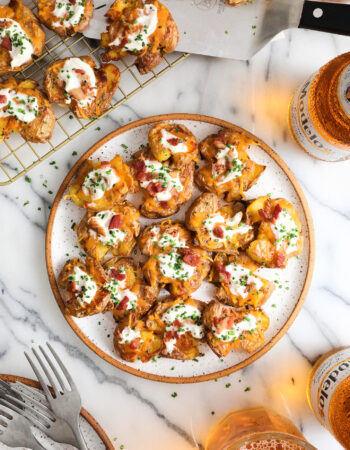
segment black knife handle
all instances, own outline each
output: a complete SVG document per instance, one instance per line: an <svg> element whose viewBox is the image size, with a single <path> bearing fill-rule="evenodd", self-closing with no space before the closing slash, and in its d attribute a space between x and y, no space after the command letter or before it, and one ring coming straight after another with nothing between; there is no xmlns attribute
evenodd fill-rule
<svg viewBox="0 0 350 450"><path fill-rule="evenodd" d="M299 28L304 28L346 35L350 35L350 4L344 4L315 1L310 1L306 0L304 5L300 22ZM318 10L322 10L322 15L318 18L319 14L317 14Z"/></svg>

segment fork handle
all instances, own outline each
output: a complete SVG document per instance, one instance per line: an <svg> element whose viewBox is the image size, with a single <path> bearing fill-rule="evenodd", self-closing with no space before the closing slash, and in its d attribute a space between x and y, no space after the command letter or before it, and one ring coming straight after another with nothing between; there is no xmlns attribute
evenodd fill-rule
<svg viewBox="0 0 350 450"><path fill-rule="evenodd" d="M86 444L82 435L78 421L79 420L75 421L74 422L74 423L70 425L77 441L77 443L79 446L79 450L88 450Z"/></svg>

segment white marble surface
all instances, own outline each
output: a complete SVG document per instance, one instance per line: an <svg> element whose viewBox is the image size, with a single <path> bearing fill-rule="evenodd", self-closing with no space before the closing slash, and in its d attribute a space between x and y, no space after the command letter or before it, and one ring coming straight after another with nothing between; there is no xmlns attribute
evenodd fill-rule
<svg viewBox="0 0 350 450"><path fill-rule="evenodd" d="M32 377L32 373L22 353L32 345L51 341L60 353L79 384L84 405L100 422L118 450L122 444L126 450L185 450L203 446L208 428L223 414L232 409L259 404L269 405L293 420L311 443L321 450L337 450L341 447L318 423L309 410L305 394L307 377L313 362L322 353L350 342L348 271L348 255L350 251L350 176L350 162L325 163L314 160L299 150L290 137L287 126L287 110L292 93L307 76L328 60L350 48L350 38L296 30L287 32L282 38L269 45L248 63L193 56L147 88L102 121L100 130L90 130L34 170L30 175L31 183L21 179L11 186L0 189L0 372ZM195 385L176 386L146 381L124 373L102 361L83 344L66 323L57 306L50 289L46 273L44 250L45 231L50 205L61 182L72 163L97 140L123 123L150 115L169 112L200 113L219 117L233 122L257 134L281 155L299 179L310 205L314 221L317 247L315 274L306 303L287 335L268 353L250 367L223 379ZM48 163L55 160L59 170ZM170 395L177 391L176 399Z"/></svg>

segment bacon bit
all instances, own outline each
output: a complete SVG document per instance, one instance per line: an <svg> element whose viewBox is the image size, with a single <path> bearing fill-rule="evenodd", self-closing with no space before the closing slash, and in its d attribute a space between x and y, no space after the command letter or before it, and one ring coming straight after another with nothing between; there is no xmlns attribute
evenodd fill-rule
<svg viewBox="0 0 350 450"><path fill-rule="evenodd" d="M85 94L82 88L74 88L69 91L69 94L76 99L80 101L81 100L85 99Z"/></svg>
<svg viewBox="0 0 350 450"><path fill-rule="evenodd" d="M0 28L2 28L6 29L10 28L11 24L10 22L4 20L0 20Z"/></svg>
<svg viewBox="0 0 350 450"><path fill-rule="evenodd" d="M273 218L277 220L279 215L282 211L282 206L281 208L280 204L277 204L275 207L273 214Z"/></svg>
<svg viewBox="0 0 350 450"><path fill-rule="evenodd" d="M217 262L216 264L216 268L219 273L223 278L223 280L219 280L224 282L226 283L229 283L231 278L231 276L229 272L227 272L224 264Z"/></svg>
<svg viewBox="0 0 350 450"><path fill-rule="evenodd" d="M200 255L199 255L192 253L186 253L183 257L183 262L189 265L194 267L198 266L199 263L201 258Z"/></svg>
<svg viewBox="0 0 350 450"><path fill-rule="evenodd" d="M76 292L76 283L74 280L71 284L71 290L73 293Z"/></svg>
<svg viewBox="0 0 350 450"><path fill-rule="evenodd" d="M278 267L279 268L284 267L286 258L284 254L280 253L277 253L276 258L276 267Z"/></svg>
<svg viewBox="0 0 350 450"><path fill-rule="evenodd" d="M224 149L226 146L224 142L224 137L220 136L216 136L213 143L216 148L219 149Z"/></svg>
<svg viewBox="0 0 350 450"><path fill-rule="evenodd" d="M126 296L125 295L119 304L116 309L119 310L125 310L129 301L129 298Z"/></svg>
<svg viewBox="0 0 350 450"><path fill-rule="evenodd" d="M178 319L176 319L173 323L175 326L180 327L182 326L182 322Z"/></svg>
<svg viewBox="0 0 350 450"><path fill-rule="evenodd" d="M113 268L110 271L110 273L112 277L113 278L120 281L124 280L126 278L126 274L122 273L121 273L117 270Z"/></svg>
<svg viewBox="0 0 350 450"><path fill-rule="evenodd" d="M192 146L192 150L196 150L198 148L198 144L196 142L192 141L190 141L190 142Z"/></svg>
<svg viewBox="0 0 350 450"><path fill-rule="evenodd" d="M227 319L227 329L231 329L234 324L235 319L234 316L229 316Z"/></svg>
<svg viewBox="0 0 350 450"><path fill-rule="evenodd" d="M219 226L215 226L213 230L213 234L217 237L220 238L224 238L224 230Z"/></svg>
<svg viewBox="0 0 350 450"><path fill-rule="evenodd" d="M82 69L75 69L75 72L78 74L85 74L85 71Z"/></svg>
<svg viewBox="0 0 350 450"><path fill-rule="evenodd" d="M161 208L166 209L167 209L169 205L168 206L168 201L160 201L160 204Z"/></svg>
<svg viewBox="0 0 350 450"><path fill-rule="evenodd" d="M69 3L73 5L75 5L76 4L76 0L69 0Z"/></svg>
<svg viewBox="0 0 350 450"><path fill-rule="evenodd" d="M165 338L168 339L172 339L176 337L176 332L172 330L168 331L165 335Z"/></svg>
<svg viewBox="0 0 350 450"><path fill-rule="evenodd" d="M216 328L217 327L219 322L219 318L218 317L214 317L213 320L213 324Z"/></svg>
<svg viewBox="0 0 350 450"><path fill-rule="evenodd" d="M122 216L117 214L113 216L111 220L108 228L109 230L114 229L120 229L122 225Z"/></svg>
<svg viewBox="0 0 350 450"><path fill-rule="evenodd" d="M148 181L152 179L153 177L152 173L150 172L146 172L142 171L137 174L137 179L140 181Z"/></svg>
<svg viewBox="0 0 350 450"><path fill-rule="evenodd" d="M6 95L0 95L0 104L3 104L7 102L7 98Z"/></svg>
<svg viewBox="0 0 350 450"><path fill-rule="evenodd" d="M151 194L149 195L155 196L156 194L165 190L166 189L162 187L162 184L159 180L157 183L153 182L149 183L146 189Z"/></svg>
<svg viewBox="0 0 350 450"><path fill-rule="evenodd" d="M106 161L102 161L100 165L99 169L103 169L111 166L110 162Z"/></svg>
<svg viewBox="0 0 350 450"><path fill-rule="evenodd" d="M269 220L269 216L268 215L264 209L259 209L259 214L264 221L268 221Z"/></svg>
<svg viewBox="0 0 350 450"><path fill-rule="evenodd" d="M123 47L129 42L129 39L126 37L124 37L121 41L120 45L118 46Z"/></svg>
<svg viewBox="0 0 350 450"><path fill-rule="evenodd" d="M135 338L135 339L131 341L129 345L131 349L135 350L136 349L138 348L139 344L140 338Z"/></svg>
<svg viewBox="0 0 350 450"><path fill-rule="evenodd" d="M168 143L173 146L177 146L179 143L179 139L177 138L171 138L167 140Z"/></svg>
<svg viewBox="0 0 350 450"><path fill-rule="evenodd" d="M87 202L84 203L84 208L89 208L89 203Z"/></svg>
<svg viewBox="0 0 350 450"><path fill-rule="evenodd" d="M141 171L145 171L146 167L145 161L143 160L135 160L137 161L133 161L132 164L135 169L136 170L140 172Z"/></svg>
<svg viewBox="0 0 350 450"><path fill-rule="evenodd" d="M1 47L7 50L11 51L12 49L12 45L10 37L7 35L5 35L1 44Z"/></svg>

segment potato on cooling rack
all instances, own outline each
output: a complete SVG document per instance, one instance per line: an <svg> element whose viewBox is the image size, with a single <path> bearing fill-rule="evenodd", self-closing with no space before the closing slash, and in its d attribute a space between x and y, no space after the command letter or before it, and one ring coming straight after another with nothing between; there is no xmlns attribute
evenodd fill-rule
<svg viewBox="0 0 350 450"><path fill-rule="evenodd" d="M48 28L65 38L66 37L73 36L75 33L82 32L86 29L93 15L93 0L38 0L38 15L41 22Z"/></svg>
<svg viewBox="0 0 350 450"><path fill-rule="evenodd" d="M120 76L119 68L112 64L102 64L98 70L96 64L90 56L82 56L80 57L71 57L54 61L48 66L43 83L43 87L51 102L56 102L65 107L69 107L78 118L88 119L100 116L109 108L113 97L118 87Z"/></svg>
<svg viewBox="0 0 350 450"><path fill-rule="evenodd" d="M108 280L105 287L110 293L112 302L114 307L113 312L114 317L117 321L122 319L132 311L138 317L142 317L152 306L158 295L159 291L158 285L149 286L143 278L141 270L137 266L135 262L130 258L121 258L113 257L104 264L104 267Z"/></svg>
<svg viewBox="0 0 350 450"><path fill-rule="evenodd" d="M105 287L108 280L103 267L93 258L87 257L84 262L76 258L67 261L60 274L58 282L60 288L64 290L65 313L77 317L83 317L97 314L112 309L113 305L110 299L110 292Z"/></svg>
<svg viewBox="0 0 350 450"><path fill-rule="evenodd" d="M259 226L258 237L247 247L247 252L251 259L258 263L267 267L278 268L283 268L287 266L288 259L301 253L303 246L302 226L297 211L292 204L282 198L272 199L267 196L263 196L251 202L246 211L248 223Z"/></svg>
<svg viewBox="0 0 350 450"><path fill-rule="evenodd" d="M203 315L203 320L206 331L206 336L208 344L214 353L219 357L226 357L230 351L240 348L249 353L254 353L264 345L264 331L268 330L269 322L269 318L262 310L256 309L245 311L240 311L222 304L216 300L212 300L205 308Z"/></svg>
<svg viewBox="0 0 350 450"><path fill-rule="evenodd" d="M51 138L56 120L53 108L41 91L37 88L37 84L35 81L28 79L24 81L17 81L15 78L11 77L5 81L0 83L0 140L7 139L12 132L19 132L23 138L31 142L38 143L45 143Z"/></svg>
<svg viewBox="0 0 350 450"><path fill-rule="evenodd" d="M131 203L125 201L116 205L109 209L96 212L91 211L87 212L80 223L77 228L77 233L78 241L82 248L92 257L101 261L110 249L114 256L129 256L131 253L136 243L136 239L140 230L140 225L139 221L140 213Z"/></svg>
<svg viewBox="0 0 350 450"><path fill-rule="evenodd" d="M245 206L241 203L222 206L220 198L216 194L210 193L204 193L196 199L188 209L186 213L186 224L188 228L196 233L196 242L203 248L209 251L218 252L223 252L227 254L235 254L239 248L246 248L254 238L254 231L253 227L245 223Z"/></svg>
<svg viewBox="0 0 350 450"><path fill-rule="evenodd" d="M150 72L161 62L163 54L172 52L175 50L179 37L177 27L168 9L161 3L157 0L147 0L144 4L143 0L116 0L109 10L106 15L109 20L109 24L107 28L107 32L101 34L101 47L107 50L102 56L102 61L118 60L130 53L137 56L136 65L140 73L143 74Z"/></svg>
<svg viewBox="0 0 350 450"><path fill-rule="evenodd" d="M69 198L79 207L94 211L100 211L107 210L124 200L126 195L138 191L138 186L132 174L128 165L124 163L121 156L117 155L110 161L97 161L87 160L80 166L74 183L69 186Z"/></svg>
<svg viewBox="0 0 350 450"><path fill-rule="evenodd" d="M210 135L199 144L199 149L202 156L206 161L206 165L196 173L196 182L201 190L212 192L221 197L224 196L227 202L238 200L244 197L244 192L251 188L265 169L265 166L258 164L251 160L247 152L250 146L254 142L242 133L226 129L221 129L218 134Z"/></svg>
<svg viewBox="0 0 350 450"><path fill-rule="evenodd" d="M34 56L41 56L45 41L45 34L39 22L30 9L19 0L11 0L7 6L0 5L0 76L10 74L17 71L22 70L32 62Z"/></svg>
<svg viewBox="0 0 350 450"><path fill-rule="evenodd" d="M210 281L214 282L218 287L216 293L216 297L221 301L231 306L238 307L243 307L247 305L255 308L263 305L271 295L275 288L275 284L254 272L260 267L243 252L240 252L235 255L230 256L220 253L215 257L213 267L210 276Z"/></svg>
<svg viewBox="0 0 350 450"><path fill-rule="evenodd" d="M146 323L148 329L163 336L164 346L160 354L165 357L183 360L188 360L196 358L200 353L198 349L199 342L204 339L204 330L202 318L202 314L206 303L191 298L177 299L175 300L170 297L160 302L151 310L147 316Z"/></svg>

